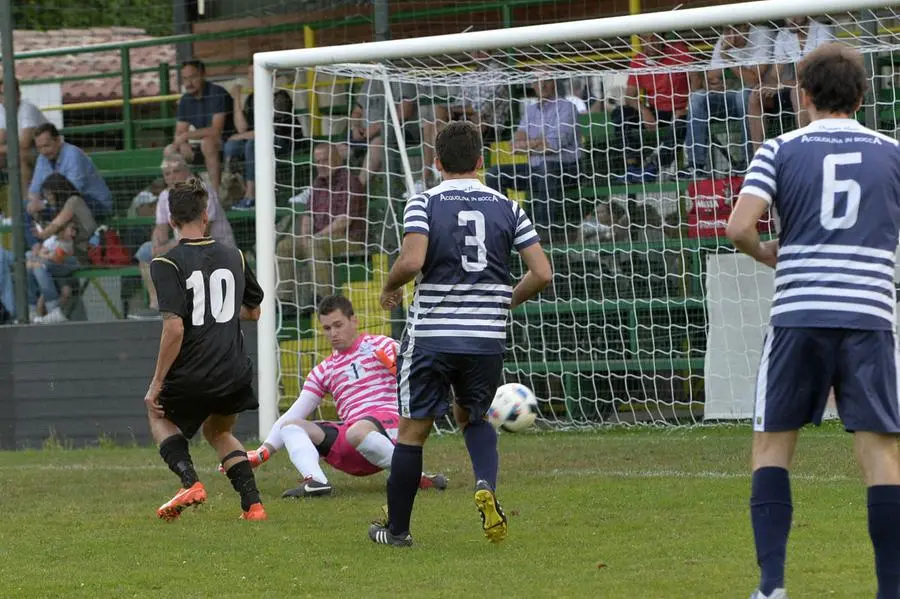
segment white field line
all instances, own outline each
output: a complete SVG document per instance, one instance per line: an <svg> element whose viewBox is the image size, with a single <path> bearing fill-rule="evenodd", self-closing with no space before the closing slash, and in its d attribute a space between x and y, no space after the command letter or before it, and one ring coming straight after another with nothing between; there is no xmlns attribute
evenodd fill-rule
<svg viewBox="0 0 900 599"><path fill-rule="evenodd" d="M554 469L544 472L543 476L550 478L585 477L637 479L676 479L699 480L715 480L750 479L750 473L707 470L696 471L672 469L630 469L577 468L573 469ZM33 465L20 464L16 465L0 465L0 471L36 471L77 472L104 471L117 472L140 471L166 471L164 464L154 465L79 464L39 464ZM812 482L847 482L862 481L859 477L843 475L827 475L805 474L800 472L791 474L791 479ZM198 467L199 472L214 472L215 468Z"/></svg>

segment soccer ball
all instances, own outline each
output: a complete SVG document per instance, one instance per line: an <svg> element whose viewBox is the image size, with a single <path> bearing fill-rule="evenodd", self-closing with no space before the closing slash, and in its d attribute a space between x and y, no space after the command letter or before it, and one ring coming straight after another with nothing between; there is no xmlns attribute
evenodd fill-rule
<svg viewBox="0 0 900 599"><path fill-rule="evenodd" d="M498 388L491 406L488 412L488 420L495 428L510 432L522 432L533 425L538 415L538 404L533 392L526 386L516 383L504 384Z"/></svg>

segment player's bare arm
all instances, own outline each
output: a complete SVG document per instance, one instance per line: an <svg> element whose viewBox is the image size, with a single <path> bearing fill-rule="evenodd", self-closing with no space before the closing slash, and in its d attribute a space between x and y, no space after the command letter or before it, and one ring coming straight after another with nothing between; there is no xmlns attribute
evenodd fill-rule
<svg viewBox="0 0 900 599"><path fill-rule="evenodd" d="M163 411L158 402L159 395L161 391L163 382L171 367L180 352L184 335L184 324L180 316L170 312L162 312L163 326L160 342L160 346L155 373L145 397L145 402L150 412L159 417L164 417Z"/></svg>
<svg viewBox="0 0 900 599"><path fill-rule="evenodd" d="M428 246L428 236L418 233L408 233L404 238L400 255L392 267L381 295L381 304L384 309L389 310L399 305L402 298L402 287L414 279L421 270L424 264Z"/></svg>
<svg viewBox="0 0 900 599"><path fill-rule="evenodd" d="M726 234L738 250L750 256L755 260L772 268L776 267L778 241L774 240L762 242L758 232L758 223L769 207L769 203L765 198L742 192L727 225Z"/></svg>
<svg viewBox="0 0 900 599"><path fill-rule="evenodd" d="M255 321L259 320L261 314L261 310L259 306L255 307L251 307L244 305L241 306L240 316L241 320Z"/></svg>
<svg viewBox="0 0 900 599"><path fill-rule="evenodd" d="M513 309L537 295L552 281L552 268L540 244L536 243L523 249L520 254L528 270L513 290L510 308Z"/></svg>

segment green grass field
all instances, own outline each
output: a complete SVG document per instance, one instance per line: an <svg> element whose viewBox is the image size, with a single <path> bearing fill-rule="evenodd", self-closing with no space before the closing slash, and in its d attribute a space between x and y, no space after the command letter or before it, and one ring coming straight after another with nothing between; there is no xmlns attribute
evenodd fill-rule
<svg viewBox="0 0 900 599"><path fill-rule="evenodd" d="M170 525L155 519L155 509L177 489L177 481L150 448L116 448L0 453L3 523L0 529L0 597L462 597L745 598L754 587L757 577L748 512L749 478L746 471L751 432L744 426L687 430L632 430L502 436L500 497L511 519L509 539L496 547L484 540L471 494L472 481L461 437L433 438L426 450L426 469L445 471L451 479L448 491L420 493L413 519L414 548L406 550L375 546L365 537L368 522L379 516L384 499L384 475L355 480L335 473L336 496L304 501L280 500L280 492L295 483L295 474L285 454L278 454L257 473L270 519L262 524L238 521L239 504L225 477L213 471L214 455L200 443L193 451L210 496L208 502ZM803 433L793 481L795 520L789 548L788 587L792 598L874 597L874 576L866 527L865 494L856 473L849 436L832 427Z"/></svg>

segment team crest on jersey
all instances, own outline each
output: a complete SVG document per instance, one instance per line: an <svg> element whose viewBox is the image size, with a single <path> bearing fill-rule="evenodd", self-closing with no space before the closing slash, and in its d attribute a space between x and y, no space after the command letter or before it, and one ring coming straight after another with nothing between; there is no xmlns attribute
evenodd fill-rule
<svg viewBox="0 0 900 599"><path fill-rule="evenodd" d="M375 349L372 344L368 341L363 341L360 345L358 350L362 355L367 356L371 356L375 353Z"/></svg>

